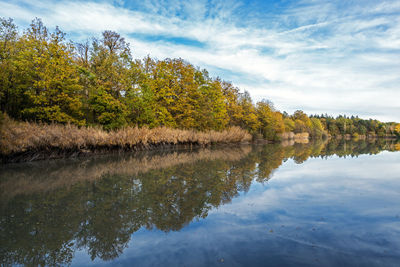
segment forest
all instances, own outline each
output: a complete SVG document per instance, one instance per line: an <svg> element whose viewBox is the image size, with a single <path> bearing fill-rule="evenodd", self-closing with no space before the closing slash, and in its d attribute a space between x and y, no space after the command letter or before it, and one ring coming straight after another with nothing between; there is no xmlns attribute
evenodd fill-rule
<svg viewBox="0 0 400 267"><path fill-rule="evenodd" d="M238 88L230 82L210 76L207 70L196 67L182 59L155 59L148 56L143 59L134 59L129 45L121 35L113 31L104 31L100 38L93 38L81 43L66 40L66 34L57 27L54 31L50 31L39 18L34 19L29 27L21 33L11 18L0 18L0 102L2 130L13 129L2 135L2 140L15 138L19 122L34 124L41 129L49 124L62 125L84 130L89 127L96 127L107 133L129 128L142 129L176 129L199 132L217 132L234 130L240 133L243 141L249 139L237 127L246 131L255 139L261 138L274 141L290 137L287 133L308 133L310 138L319 138L333 136L341 136L357 138L400 136L400 124L393 122L382 122L372 119L367 120L352 116L307 115L301 109L291 114L278 111L270 100L264 100L254 103L249 93Z"/></svg>

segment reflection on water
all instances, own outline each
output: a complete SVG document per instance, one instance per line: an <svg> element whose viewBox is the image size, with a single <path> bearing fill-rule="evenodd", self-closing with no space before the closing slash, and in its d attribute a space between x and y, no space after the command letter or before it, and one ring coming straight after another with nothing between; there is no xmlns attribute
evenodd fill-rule
<svg viewBox="0 0 400 267"><path fill-rule="evenodd" d="M314 240L302 246L303 257L289 258L286 250L295 242L305 242L310 236L302 236L300 230L292 227L293 235L286 232L276 239L279 234L275 228L278 221L283 229L287 225L301 224L300 218L289 217L286 211L294 207L303 215L311 210L316 209L323 225L325 217L339 218L346 210L327 188L327 181L337 180L342 191L337 191L337 196L355 189L341 177L359 182L355 171L335 172L336 157L325 162L320 160L335 155L342 157L355 157L365 154L377 154L382 151L394 151L400 147L393 142L380 140L373 142L334 141L308 144L250 146L155 153L128 154L94 158L6 165L0 168L1 210L0 232L1 242L0 258L2 265L59 265L63 264L84 265L103 262L130 265L134 263L139 265L167 263L171 265L216 265L224 263L231 265L262 265L268 258L271 264L299 264L301 258L305 265L320 264L309 256L310 249L314 249L317 243L338 237L340 233L326 231ZM400 244L400 221L394 215L390 235L398 241L395 245L388 236L376 236L371 232L373 242L381 242L382 252L374 258L370 265L378 265L383 262L388 266L400 261L400 252L387 251L387 257L382 251ZM317 196L309 196L301 189L312 185L306 181L284 196L294 194L296 201L282 204L286 198L278 193L289 189L295 176L311 177L316 171L320 178ZM380 220L390 212L400 212L397 207L390 206L393 200L400 200L400 196L388 194L388 199L379 199L384 207L371 219ZM361 242L355 235L354 244L347 244L351 256L362 257L368 252L376 253L376 249L365 248L360 252L355 246ZM261 239L257 227L253 226L262 224L266 234L274 235L274 239L282 250L278 253L267 239ZM179 253L180 246L197 248L202 245L203 255L189 258L188 253ZM158 251L167 251L150 260L143 258L145 248L151 250L158 239ZM312 157L316 167L305 168L283 163L289 159L299 164ZM313 201L325 201L331 200L329 215L313 206ZM260 195L267 198L272 202L256 205L250 201ZM253 245L271 251L260 251L255 255L245 255ZM327 255L344 259L325 247L320 256L327 259ZM391 173L385 164L385 176L393 178L398 174L395 167ZM219 238L228 238L232 241L229 246L217 242ZM213 252L222 250L232 251L223 258ZM400 188L400 176L396 183L391 180L391 188ZM267 212L263 210L275 200L274 210ZM200 228L215 234L198 234ZM355 166L360 162L353 159L345 159ZM341 262L331 260L323 264L334 265ZM220 244L213 249L206 247L210 243ZM244 215L238 212L243 206L247 202ZM177 250L164 250L173 243ZM375 169L381 168L382 161L377 161ZM357 206L363 210L364 198ZM244 253L240 258L233 251ZM368 224L362 220L357 227ZM250 239L254 244L244 246ZM290 168L276 171L281 166ZM393 153L399 161L399 152ZM272 180L281 181L274 186ZM182 244L188 240L194 240L189 244ZM198 241L206 236L208 241ZM369 180L371 186L377 181ZM321 171L320 166L325 166L325 171ZM268 183L275 171L275 177ZM377 193L372 190L371 197ZM179 235L187 235L184 239ZM133 255L130 259L127 254Z"/></svg>

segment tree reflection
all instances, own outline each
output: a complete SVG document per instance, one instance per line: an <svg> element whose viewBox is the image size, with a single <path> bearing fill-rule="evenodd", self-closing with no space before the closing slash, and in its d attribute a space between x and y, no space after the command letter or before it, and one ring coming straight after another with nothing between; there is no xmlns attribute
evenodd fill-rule
<svg viewBox="0 0 400 267"><path fill-rule="evenodd" d="M2 166L1 187L2 197L0 229L1 245L0 256L2 265L22 264L27 265L63 265L71 262L77 249L85 249L92 259L112 260L122 254L133 234L141 228L156 229L167 232L180 230L194 220L205 218L210 210L230 201L241 192L248 191L253 181L264 182L270 179L274 170L278 168L285 160L291 158L299 164L311 157L344 156L355 156L366 153L373 154L383 150L396 150L399 146L392 142L381 140L374 142L333 140L328 143L324 142L286 146L276 144L263 146L228 148L213 150L203 150L192 152L171 152L160 155L148 154L139 156L96 159L38 168L41 172L31 172L37 165L24 168ZM47 180L50 188L43 187ZM64 181L70 177L73 182Z"/></svg>

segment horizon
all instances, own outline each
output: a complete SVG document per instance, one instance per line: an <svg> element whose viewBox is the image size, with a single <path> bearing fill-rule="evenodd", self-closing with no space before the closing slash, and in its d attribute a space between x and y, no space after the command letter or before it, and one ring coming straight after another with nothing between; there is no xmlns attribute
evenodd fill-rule
<svg viewBox="0 0 400 267"><path fill-rule="evenodd" d="M264 99L272 101L278 110L292 113L296 110L302 110L308 114L321 114L355 116L365 119L371 118L383 121L400 121L400 60L393 60L400 57L400 1L365 1L361 4L336 1L258 1L254 2L238 1L197 1L193 2L165 1L158 3L153 1L49 1L0 1L0 17L12 18L22 33L36 16L51 30L58 26L67 34L66 39L79 42L92 37L100 37L103 30L112 30L121 34L130 44L134 58L142 58L148 55L161 60L165 58L181 58L196 66L207 69L211 76L230 81L242 90L248 90L255 102Z"/></svg>

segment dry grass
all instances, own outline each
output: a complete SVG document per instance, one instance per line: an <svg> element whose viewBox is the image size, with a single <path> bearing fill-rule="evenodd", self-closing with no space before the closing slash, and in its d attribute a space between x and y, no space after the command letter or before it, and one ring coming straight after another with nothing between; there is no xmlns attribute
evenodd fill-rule
<svg viewBox="0 0 400 267"><path fill-rule="evenodd" d="M279 135L282 141L283 140L289 140L294 139L295 134L292 132L286 132L279 134Z"/></svg>
<svg viewBox="0 0 400 267"><path fill-rule="evenodd" d="M89 151L107 147L128 149L138 147L145 147L151 145L160 145L197 144L202 146L213 143L237 143L251 141L251 135L246 131L238 127L233 127L221 132L214 131L204 132L199 132L192 130L183 130L160 127L151 129L145 128L129 127L114 131L108 132L96 127L78 127L74 125L42 124L23 122L17 122L9 118L5 117L2 123L0 137L0 154L7 155L29 151L44 151L56 149L65 150Z"/></svg>
<svg viewBox="0 0 400 267"><path fill-rule="evenodd" d="M309 138L309 133L305 132L301 133L298 133L294 135L294 139L297 140L295 139L299 140L303 139L304 140L308 140Z"/></svg>

